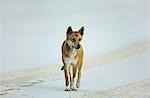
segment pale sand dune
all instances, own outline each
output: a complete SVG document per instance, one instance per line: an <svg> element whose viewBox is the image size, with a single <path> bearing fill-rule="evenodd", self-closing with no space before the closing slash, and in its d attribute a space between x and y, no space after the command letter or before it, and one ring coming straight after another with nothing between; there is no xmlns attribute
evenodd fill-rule
<svg viewBox="0 0 150 98"><path fill-rule="evenodd" d="M146 87L145 84L141 86L142 85L138 85L138 83L146 83L147 87L149 87L149 80L144 80L147 82L140 82L136 83L131 86L132 89L137 89L137 92L136 92L132 94L128 94L131 92L124 92L125 91L123 90L128 86L118 87L119 86L129 84L133 82L142 80L149 77L148 76L148 66L146 65L148 60L147 56L149 52L150 47L150 43L147 41L139 43L133 44L121 50L109 53L105 55L93 57L89 59L87 58L85 61L84 66L83 83L83 87L77 92L73 92L69 94L63 91L64 87L64 85L63 72L60 71L61 65L56 65L52 67L46 66L48 67L32 69L19 71L20 72L15 72L5 73L0 75L0 98L15 98L13 97L20 98L40 98L44 95L39 93L41 93L39 87L43 88L43 86L47 88L41 91L46 93L44 97L45 98L49 98L49 96L55 96L52 98L60 98L60 96L62 96L61 98L79 98L86 98L86 97L93 98L101 98L102 95L108 94L108 96L102 97L103 98L110 96L110 98L122 98L120 94L120 93L127 98L143 98L141 97L140 97L139 90L142 92L140 88L143 86L144 89ZM111 91L115 91L118 93L114 93L119 96L117 97L113 97L114 95L109 93L109 92L113 92ZM123 88L121 91L123 91L123 92L119 92L117 91L118 89L113 87ZM117 70L119 75L121 76L115 77L118 75L113 73ZM113 77L107 77L108 73L113 75L111 76ZM127 63L128 61L127 67L123 66L123 65ZM111 88L115 88L111 90L106 90ZM120 82L116 81L121 78ZM132 77L127 77L129 76L130 73ZM108 66L102 66L104 65L110 65ZM122 69L119 72L118 69ZM137 71L141 69L141 72ZM132 69L134 73L132 75ZM96 78L98 74L99 78ZM121 62L117 64L116 65L117 62ZM119 68L122 66L124 68ZM136 68L137 65L137 70L133 70L136 69ZM147 68L147 69L143 69L143 68ZM148 91L148 95L149 97L149 93ZM137 97L134 95L138 95ZM126 60L127 58L127 61L123 61ZM115 68L112 70L110 69ZM109 82L105 81L108 80ZM99 86L96 85L99 84ZM143 64L142 66L140 65ZM147 84L148 81L148 86ZM95 85L92 84L94 83ZM109 85L106 84L108 83Z"/></svg>

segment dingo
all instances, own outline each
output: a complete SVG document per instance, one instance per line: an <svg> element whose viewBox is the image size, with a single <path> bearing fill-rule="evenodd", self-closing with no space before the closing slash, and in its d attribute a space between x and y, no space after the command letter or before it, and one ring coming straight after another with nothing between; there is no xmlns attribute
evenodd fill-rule
<svg viewBox="0 0 150 98"><path fill-rule="evenodd" d="M82 39L84 32L84 27L83 27L78 31L72 31L72 30L71 26L69 26L66 33L66 40L63 42L62 47L62 61L64 65L61 69L62 70L64 70L65 80L66 84L65 91L77 91L77 89L76 88L77 86L78 89L80 86L81 71L83 60L83 51L82 47L80 43ZM75 80L76 74L78 74L77 82L76 83L76 87L75 86L75 82L74 84Z"/></svg>

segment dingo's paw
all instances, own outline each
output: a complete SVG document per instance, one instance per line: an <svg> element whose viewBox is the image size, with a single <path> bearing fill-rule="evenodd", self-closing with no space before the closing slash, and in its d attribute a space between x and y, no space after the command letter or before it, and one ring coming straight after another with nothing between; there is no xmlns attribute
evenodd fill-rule
<svg viewBox="0 0 150 98"><path fill-rule="evenodd" d="M72 91L76 91L78 90L74 87L72 87L71 89Z"/></svg>
<svg viewBox="0 0 150 98"><path fill-rule="evenodd" d="M66 86L65 91L71 91L71 90L68 86L67 88Z"/></svg>

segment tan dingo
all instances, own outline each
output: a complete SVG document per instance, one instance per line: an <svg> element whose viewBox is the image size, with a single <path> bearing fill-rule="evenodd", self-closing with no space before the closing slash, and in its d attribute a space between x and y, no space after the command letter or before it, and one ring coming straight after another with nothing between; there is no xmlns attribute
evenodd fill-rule
<svg viewBox="0 0 150 98"><path fill-rule="evenodd" d="M71 26L69 26L66 33L66 40L63 42L62 47L62 59L64 66L60 69L63 70L64 70L65 80L66 84L65 91L77 91L76 87L78 88L80 87L81 70L83 61L83 51L82 47L80 43L82 39L84 32L84 27L80 27L82 28L78 31L72 31L72 30ZM76 85L76 86L75 88L75 80L76 74L78 75Z"/></svg>

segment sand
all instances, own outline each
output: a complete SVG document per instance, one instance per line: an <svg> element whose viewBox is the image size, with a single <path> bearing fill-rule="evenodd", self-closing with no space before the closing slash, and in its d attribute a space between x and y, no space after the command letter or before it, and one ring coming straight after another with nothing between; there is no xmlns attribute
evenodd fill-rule
<svg viewBox="0 0 150 98"><path fill-rule="evenodd" d="M39 68L6 73L0 74L0 98L149 98L150 96L150 76L148 66L149 68L148 61L148 57L150 54L149 50L150 48L148 44L146 43L139 43L130 46L121 50L106 54L107 55L96 56L86 60L84 65L83 72L82 76L81 87L78 91L74 92L65 92L64 89L64 78L63 73L64 72L60 71L61 65L48 66L43 68Z"/></svg>

